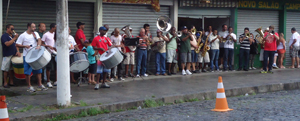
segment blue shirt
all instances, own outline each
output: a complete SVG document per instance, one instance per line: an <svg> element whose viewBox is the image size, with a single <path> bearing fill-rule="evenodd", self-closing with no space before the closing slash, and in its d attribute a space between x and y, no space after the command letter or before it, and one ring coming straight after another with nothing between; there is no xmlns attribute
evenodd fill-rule
<svg viewBox="0 0 300 121"><path fill-rule="evenodd" d="M93 56L95 52L92 46L88 46L86 50L88 54L88 59L90 63L91 64L95 64L96 62L95 56Z"/></svg>
<svg viewBox="0 0 300 121"><path fill-rule="evenodd" d="M10 55L15 55L17 51L15 42L11 45L10 46L6 46L5 43L6 42L12 40L12 39L14 36L11 37L8 33L4 33L1 38L1 40L3 51L3 57L12 56Z"/></svg>

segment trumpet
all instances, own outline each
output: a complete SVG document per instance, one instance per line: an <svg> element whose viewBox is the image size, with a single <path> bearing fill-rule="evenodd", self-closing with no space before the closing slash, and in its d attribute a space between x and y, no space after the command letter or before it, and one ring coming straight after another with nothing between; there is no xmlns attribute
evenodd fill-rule
<svg viewBox="0 0 300 121"><path fill-rule="evenodd" d="M251 34L250 33L246 33L245 37L246 35L246 38L250 38Z"/></svg>
<svg viewBox="0 0 300 121"><path fill-rule="evenodd" d="M176 32L177 36L177 37L181 37L182 35L182 31L178 31Z"/></svg>
<svg viewBox="0 0 300 121"><path fill-rule="evenodd" d="M16 32L13 30L12 29L13 35L16 35Z"/></svg>

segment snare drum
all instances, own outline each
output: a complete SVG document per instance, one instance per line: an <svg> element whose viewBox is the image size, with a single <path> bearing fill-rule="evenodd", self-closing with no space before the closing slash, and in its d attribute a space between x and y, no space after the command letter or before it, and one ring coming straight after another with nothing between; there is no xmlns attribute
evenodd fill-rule
<svg viewBox="0 0 300 121"><path fill-rule="evenodd" d="M33 47L30 49L25 57L25 61L30 65L33 70L37 70L41 69L47 65L50 61L51 60L51 56L50 52L46 49L45 48L44 46L41 46L40 49L36 49L36 47Z"/></svg>
<svg viewBox="0 0 300 121"><path fill-rule="evenodd" d="M14 73L15 78L20 79L25 79L24 69L23 60L23 53L21 53L21 57L15 56L11 58L12 63L13 67ZM32 72L31 75L32 77Z"/></svg>
<svg viewBox="0 0 300 121"><path fill-rule="evenodd" d="M101 55L100 60L105 67L105 68L110 69L117 66L119 64L123 61L124 57L118 49L119 48L112 48Z"/></svg>
<svg viewBox="0 0 300 121"><path fill-rule="evenodd" d="M83 52L76 52L71 54L70 55L70 71L74 73L82 72L83 71L89 67L89 64L88 57L87 53Z"/></svg>

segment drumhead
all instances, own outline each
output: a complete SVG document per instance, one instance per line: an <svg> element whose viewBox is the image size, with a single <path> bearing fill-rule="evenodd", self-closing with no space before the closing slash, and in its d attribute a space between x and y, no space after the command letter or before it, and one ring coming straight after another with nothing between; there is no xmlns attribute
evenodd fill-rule
<svg viewBox="0 0 300 121"><path fill-rule="evenodd" d="M82 51L78 52L74 52L70 53L70 56L76 54L86 54L87 56L87 53L85 52L80 52Z"/></svg>
<svg viewBox="0 0 300 121"><path fill-rule="evenodd" d="M84 70L88 68L90 64L89 63L88 61L84 60L81 60L73 62L70 66L70 71L75 73L84 71Z"/></svg>
<svg viewBox="0 0 300 121"><path fill-rule="evenodd" d="M117 48L113 48L103 53L100 57L100 61L104 61L112 57L115 53L119 51Z"/></svg>
<svg viewBox="0 0 300 121"><path fill-rule="evenodd" d="M23 53L21 53L21 57L15 56L12 57L11 60L13 64L23 64Z"/></svg>
<svg viewBox="0 0 300 121"><path fill-rule="evenodd" d="M41 46L40 49L34 49L37 47L33 47L30 49L25 57L26 62L29 63L33 62L37 60L44 54L45 48L44 46Z"/></svg>

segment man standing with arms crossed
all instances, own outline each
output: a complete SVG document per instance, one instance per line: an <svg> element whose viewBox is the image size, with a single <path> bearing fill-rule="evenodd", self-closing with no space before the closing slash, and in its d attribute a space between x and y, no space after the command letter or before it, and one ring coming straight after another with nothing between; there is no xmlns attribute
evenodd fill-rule
<svg viewBox="0 0 300 121"><path fill-rule="evenodd" d="M41 81L41 77L42 69L37 70L33 70L27 62L26 63L25 57L30 48L35 47L32 49L40 49L42 42L40 38L40 37L37 32L35 32L36 27L34 23L28 23L27 26L27 31L21 34L16 43L18 48L23 48L23 52L24 68L24 73L26 77L26 81L28 85L29 89L28 90L29 92L33 92L37 91L31 86L30 78L31 80L31 73L36 74L38 82L38 86L39 85L37 89L40 90L47 90L47 88L42 85Z"/></svg>
<svg viewBox="0 0 300 121"><path fill-rule="evenodd" d="M183 35L180 37L181 41L180 43L181 47L181 52L180 54L181 58L182 74L183 75L191 75L192 73L190 72L191 62L192 62L191 55L191 46L190 42L192 39L192 34L188 32L188 30L186 26L183 26L182 31ZM186 71L185 69L186 66Z"/></svg>

